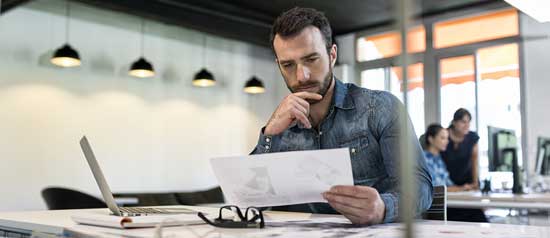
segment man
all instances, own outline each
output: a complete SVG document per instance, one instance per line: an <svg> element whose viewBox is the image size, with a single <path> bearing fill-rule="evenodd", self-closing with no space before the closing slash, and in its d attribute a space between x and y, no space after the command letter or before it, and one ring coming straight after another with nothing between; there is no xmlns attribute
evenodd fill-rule
<svg viewBox="0 0 550 238"><path fill-rule="evenodd" d="M264 153L349 147L355 186L335 186L322 195L329 203L302 204L286 206L285 210L321 213L341 213L355 224L373 224L396 221L398 214L398 153L400 134L400 117L405 116L410 126L408 115L398 113L404 107L397 98L386 92L369 90L350 84L345 84L334 78L332 71L337 57L337 47L333 44L329 22L323 14L313 9L296 7L286 12L277 18L272 28L271 39L272 45L280 71L291 93L284 98L260 133L259 141L252 154ZM416 161L416 177L419 190L417 213L424 211L431 205L432 183L422 152L411 126L407 128L411 136L406 143L411 143Z"/></svg>

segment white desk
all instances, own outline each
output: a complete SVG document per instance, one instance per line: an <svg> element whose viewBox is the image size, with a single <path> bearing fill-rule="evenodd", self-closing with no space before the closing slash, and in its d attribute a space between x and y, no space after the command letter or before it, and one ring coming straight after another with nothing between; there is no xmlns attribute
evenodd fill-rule
<svg viewBox="0 0 550 238"><path fill-rule="evenodd" d="M334 223L326 223L311 225L284 223L277 223L266 221L266 229L221 229L206 225L196 225L184 227L175 227L165 228L162 235L176 237L212 237L223 238L252 237L378 237L402 237L401 223L388 224L365 227L355 227ZM88 226L75 224L69 217L76 213L88 212L91 210L59 210L57 211L13 212L6 212L0 213L0 228L5 230L26 231L32 231L55 234L61 234L68 229L89 232L88 234L99 234L103 237L126 237L130 238L143 237L153 237L154 230L149 228L143 229L116 229ZM546 237L550 234L550 227L525 226L497 224L474 223L431 221L417 221L415 227L416 237L491 237L508 238L527 237L531 238ZM319 219L329 217L333 219L342 219L342 216L319 216L302 213L266 212L266 218L272 221L284 219L296 219L312 217ZM208 212L216 212L217 208L193 207L188 208ZM103 211L107 214L107 209L94 209Z"/></svg>
<svg viewBox="0 0 550 238"><path fill-rule="evenodd" d="M480 192L449 192L447 195L447 207L460 208L504 208L527 209L543 209L550 210L550 193L538 194L537 193L529 194L496 193L490 193L485 195Z"/></svg>

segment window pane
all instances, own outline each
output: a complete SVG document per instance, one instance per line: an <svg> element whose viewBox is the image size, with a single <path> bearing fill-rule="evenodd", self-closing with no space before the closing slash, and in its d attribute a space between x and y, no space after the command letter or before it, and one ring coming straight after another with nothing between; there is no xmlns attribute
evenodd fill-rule
<svg viewBox="0 0 550 238"><path fill-rule="evenodd" d="M407 48L409 53L414 53L421 52L425 51L426 46L425 35L425 29L422 25L418 27L413 28L408 32L407 37L408 37Z"/></svg>
<svg viewBox="0 0 550 238"><path fill-rule="evenodd" d="M423 69L423 63L417 63L408 66L408 88L407 92L408 102L408 108L407 108L417 136L422 135L425 131L424 101ZM403 101L402 79L403 77L401 67L392 67L391 72L389 91Z"/></svg>
<svg viewBox="0 0 550 238"><path fill-rule="evenodd" d="M423 63L419 63L408 66L408 75L409 79L407 92L409 101L408 106L408 111L414 126L415 131L418 136L424 133L425 128L424 113L424 99L423 76ZM391 68L381 68L366 70L361 73L361 86L369 89L389 91L403 102L402 77L402 72L401 67L393 67Z"/></svg>
<svg viewBox="0 0 550 238"><path fill-rule="evenodd" d="M460 45L477 42L512 36L518 35L519 30L518 23L518 15L516 10L510 9L472 17L464 18L441 22L434 25L434 48L441 48Z"/></svg>
<svg viewBox="0 0 550 238"><path fill-rule="evenodd" d="M394 31L372 36L362 37L357 40L357 58L359 62L390 57L398 55L401 51L401 45L400 34L397 32ZM408 52L413 53L425 51L425 30L423 26L419 26L409 30L407 48L408 46Z"/></svg>
<svg viewBox="0 0 550 238"><path fill-rule="evenodd" d="M520 101L520 89L518 48L518 44L509 44L500 46L480 49L477 53L480 76L479 87L479 129L480 139L479 143L480 149L480 171L485 172L488 168L488 137L487 126L490 126L514 130L519 141L521 141L521 124ZM518 152L519 161L521 161L521 148Z"/></svg>
<svg viewBox="0 0 550 238"><path fill-rule="evenodd" d="M472 115L472 122L470 125L471 131L476 131L475 118L477 117L475 107L475 85L474 56L471 55L463 56L440 59L440 75L439 75L441 86L441 121L443 126L447 126L451 121L455 111L460 108L466 108Z"/></svg>
<svg viewBox="0 0 550 238"><path fill-rule="evenodd" d="M361 85L362 87L374 90L385 90L385 69L383 68L376 68L378 69L374 69L366 70L361 72Z"/></svg>

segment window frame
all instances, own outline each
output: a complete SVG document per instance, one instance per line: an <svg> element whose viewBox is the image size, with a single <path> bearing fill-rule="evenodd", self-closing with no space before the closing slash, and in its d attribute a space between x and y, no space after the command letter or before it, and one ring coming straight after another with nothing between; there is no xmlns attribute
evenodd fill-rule
<svg viewBox="0 0 550 238"><path fill-rule="evenodd" d="M410 23L413 26L423 25L426 33L425 37L426 43L426 48L424 52L410 53L410 60L409 64L419 63L423 63L424 76L425 108L425 116L426 125L430 122L437 122L441 123L441 110L440 89L438 59L475 53L478 49L512 43L518 43L519 47L520 69L520 86L522 103L521 104L522 118L524 118L524 93L523 89L525 87L522 76L524 73L521 63L523 56L521 41L521 25L518 18L519 35L508 37L437 49L433 46L433 27L435 23L472 16L482 15L492 12L505 10L511 8L507 4L501 3L494 3L479 7L466 9L440 14L428 16L424 16L421 20L415 20ZM394 25L385 25L361 31L355 33L353 42L354 78L354 83L360 84L361 71L379 68L399 66L399 55L390 57L361 62L357 58L357 41L365 37L385 33L398 30ZM521 14L518 10L518 15Z"/></svg>
<svg viewBox="0 0 550 238"><path fill-rule="evenodd" d="M439 77L439 59L463 55L474 55L476 90L476 128L479 128L478 95L478 85L479 81L477 52L479 49L514 43L518 45L520 92L520 104L521 126L522 133L521 142L523 167L529 168L529 161L527 153L527 138L529 138L529 133L526 123L526 83L524 77L525 73L522 32L522 13L518 10L518 35L496 39L443 48L434 48L433 40L433 28L435 23L472 16L481 15L496 11L500 11L512 8L504 2L496 2L485 5L461 9L446 13L422 16L422 20L415 20L410 23L413 26L423 25L425 30L426 49L422 52L409 54L410 58L409 64L419 63L423 63L424 87L424 109L425 126L431 122L441 122L441 83ZM399 56L379 59L369 61L359 62L357 58L357 40L366 36L379 34L391 31L398 31L397 27L393 25L386 25L370 29L357 32L354 34L353 45L354 79L356 83L360 84L361 72L366 70L378 68L399 66ZM404 106L408 109L408 104Z"/></svg>

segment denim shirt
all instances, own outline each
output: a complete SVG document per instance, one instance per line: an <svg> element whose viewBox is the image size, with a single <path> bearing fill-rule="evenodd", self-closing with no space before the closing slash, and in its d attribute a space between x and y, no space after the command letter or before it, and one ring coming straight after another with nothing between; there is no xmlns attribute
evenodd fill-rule
<svg viewBox="0 0 550 238"><path fill-rule="evenodd" d="M402 103L394 96L387 92L370 90L358 87L353 84L344 84L335 78L335 89L329 112L318 128L319 130L305 128L298 124L293 125L278 135L267 136L261 131L258 142L252 154L277 152L342 148L349 147L353 174L354 184L369 186L377 189L385 205L385 212L384 223L397 221L399 209L399 179L398 158L400 122L399 111L404 108ZM418 190L418 198L416 206L417 215L429 208L432 201L432 184L431 177L427 168L423 152L415 135L411 122L407 114L408 128L410 136L407 140L411 145L414 153L412 158L416 159L415 173ZM312 203L308 204L290 205L284 210L319 213L338 213L327 203Z"/></svg>

